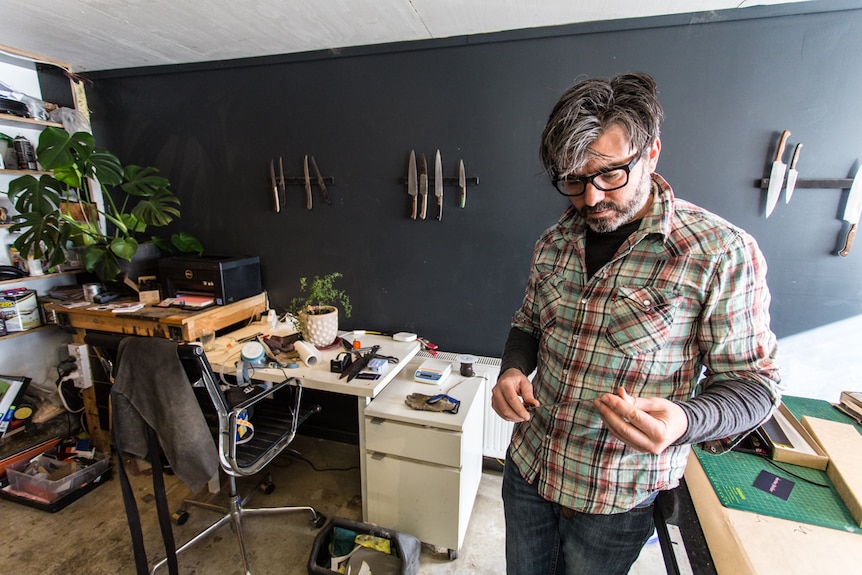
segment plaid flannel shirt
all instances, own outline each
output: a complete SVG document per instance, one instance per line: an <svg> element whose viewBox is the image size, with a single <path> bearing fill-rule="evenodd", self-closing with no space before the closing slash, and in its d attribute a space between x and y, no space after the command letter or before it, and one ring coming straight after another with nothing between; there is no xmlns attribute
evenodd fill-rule
<svg viewBox="0 0 862 575"><path fill-rule="evenodd" d="M639 229L626 240L609 263L588 279L585 267L585 223L572 206L536 243L525 298L511 324L539 339L538 365L533 382L535 396L543 405L589 400L535 411L530 421L517 424L511 444L511 457L527 481L538 482L538 492L547 499L581 512L606 514L628 511L655 491L674 488L683 474L690 446L671 446L659 455L637 452L610 435L590 401L623 385L632 396L654 396L683 401L692 397L698 385L706 387L717 381L751 380L768 388L777 403L776 339L769 326L769 292L765 281L766 263L752 236L698 206L676 199L666 180L653 173L654 205Z"/></svg>

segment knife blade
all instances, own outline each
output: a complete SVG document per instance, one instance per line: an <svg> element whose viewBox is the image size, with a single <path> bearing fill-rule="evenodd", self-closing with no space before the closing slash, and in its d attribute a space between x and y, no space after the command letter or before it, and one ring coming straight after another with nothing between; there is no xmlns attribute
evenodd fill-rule
<svg viewBox="0 0 862 575"><path fill-rule="evenodd" d="M423 153L420 158L419 177L419 193L422 197L422 203L420 213L419 215L420 219L424 220L426 216L428 185L428 172L425 154Z"/></svg>
<svg viewBox="0 0 862 575"><path fill-rule="evenodd" d="M460 199L459 204L460 208L464 208L466 200L466 180L465 169L463 160L461 158L459 168L459 177L460 195Z"/></svg>
<svg viewBox="0 0 862 575"><path fill-rule="evenodd" d="M380 349L380 345L374 345L368 353L361 355L352 362L347 371L343 372L338 379L342 379L346 378L348 382L358 376L360 372L366 368L371 360Z"/></svg>
<svg viewBox="0 0 862 575"><path fill-rule="evenodd" d="M772 166L768 188L766 210L766 218L770 216L776 205L783 185L785 172L787 166L781 161L783 156L787 140L791 134L789 130L783 130L779 139Z"/></svg>
<svg viewBox="0 0 862 575"><path fill-rule="evenodd" d="M270 172L272 184L272 189L274 204L274 209L276 213L280 212L280 203L279 199L278 186L275 174L274 165L274 161L275 160L271 159L270 164Z"/></svg>
<svg viewBox="0 0 862 575"><path fill-rule="evenodd" d="M303 167L304 171L304 183L306 194L306 206L308 210L312 210L312 200L311 187L308 164L308 156L305 154Z"/></svg>
<svg viewBox="0 0 862 575"><path fill-rule="evenodd" d="M862 168L858 169L853 181L842 219L849 222L851 225L848 231L845 239L843 248L839 251L839 255L846 257L849 253L856 235L857 227L862 209Z"/></svg>
<svg viewBox="0 0 862 575"><path fill-rule="evenodd" d="M283 161L282 157L279 157L279 185L281 196L280 195L282 205L286 203L286 186L283 167Z"/></svg>
<svg viewBox="0 0 862 575"><path fill-rule="evenodd" d="M787 177L787 181L785 195L785 202L787 205L790 201L795 188L795 186L798 176L798 172L796 168L800 151L803 145L804 144L798 143L795 147L789 166Z"/></svg>
<svg viewBox="0 0 862 575"><path fill-rule="evenodd" d="M438 215L437 217L438 221L442 221L443 201L443 187L442 164L441 155L439 149L436 151L435 162L434 187L437 200L438 210Z"/></svg>
<svg viewBox="0 0 862 575"><path fill-rule="evenodd" d="M321 190L323 197L324 202L331 205L331 201L323 178L319 170L314 156L312 154L311 158L312 166L314 170L316 177L317 182Z"/></svg>
<svg viewBox="0 0 862 575"><path fill-rule="evenodd" d="M417 195L418 191L417 186L417 173L415 151L411 150L409 159L407 181L408 189L408 193L412 198L411 219L415 220L417 216Z"/></svg>

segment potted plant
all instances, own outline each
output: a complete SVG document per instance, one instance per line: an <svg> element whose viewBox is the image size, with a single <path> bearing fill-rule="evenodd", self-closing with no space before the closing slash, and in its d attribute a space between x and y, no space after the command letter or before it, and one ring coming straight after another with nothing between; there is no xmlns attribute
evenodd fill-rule
<svg viewBox="0 0 862 575"><path fill-rule="evenodd" d="M169 188L169 180L158 175L156 167L124 166L113 153L95 146L94 136L86 132L69 133L58 127L47 127L41 132L36 152L38 164L51 174L21 176L11 181L7 193L19 213L9 231L20 234L13 245L23 256L46 262L49 268L68 261L67 251L72 245L81 248L81 261L86 270L94 273L103 281L115 281L120 277L125 262L130 262L144 241L150 241L163 250L202 253L203 249L198 239L187 233L174 234L169 240L158 237L144 238L143 233L151 227L164 227L180 216L180 201ZM96 182L102 197L100 206L88 191L89 182ZM106 220L107 226L100 226L100 216Z"/></svg>
<svg viewBox="0 0 862 575"><path fill-rule="evenodd" d="M316 276L310 283L306 277L300 277L300 289L305 295L293 299L288 310L290 317L303 339L318 347L324 347L333 343L337 337L338 325L338 305L342 308L346 317L351 317L352 308L348 294L344 290L338 289L334 286L334 281L343 276L338 271L322 276Z"/></svg>

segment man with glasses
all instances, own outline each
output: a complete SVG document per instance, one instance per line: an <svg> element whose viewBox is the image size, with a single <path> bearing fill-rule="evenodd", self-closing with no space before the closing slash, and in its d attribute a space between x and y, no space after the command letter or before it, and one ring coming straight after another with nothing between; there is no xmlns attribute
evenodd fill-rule
<svg viewBox="0 0 862 575"><path fill-rule="evenodd" d="M669 184L655 172L661 148L658 129L663 116L654 80L645 74L624 74L611 79L587 79L568 89L552 111L542 136L541 157L556 190L571 200L566 212L535 244L525 299L513 319L503 355L501 374L492 393L492 406L501 417L517 423L506 460L503 485L506 525L506 553L508 574L626 574L653 531L652 504L658 492L676 487L683 474L691 444L719 440L725 448L768 418L780 400L775 335L770 331L765 261L753 238L725 220L675 196Z"/></svg>

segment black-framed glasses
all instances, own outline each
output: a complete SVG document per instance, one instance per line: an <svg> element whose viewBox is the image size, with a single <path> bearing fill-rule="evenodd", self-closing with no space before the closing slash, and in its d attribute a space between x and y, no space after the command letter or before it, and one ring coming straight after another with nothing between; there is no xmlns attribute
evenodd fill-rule
<svg viewBox="0 0 862 575"><path fill-rule="evenodd" d="M581 176L569 175L552 179L552 183L559 193L565 196L572 197L579 196L585 193L587 182L599 190L607 192L619 189L627 185L631 171L641 158L639 151L628 164L623 166L610 167L590 176Z"/></svg>

